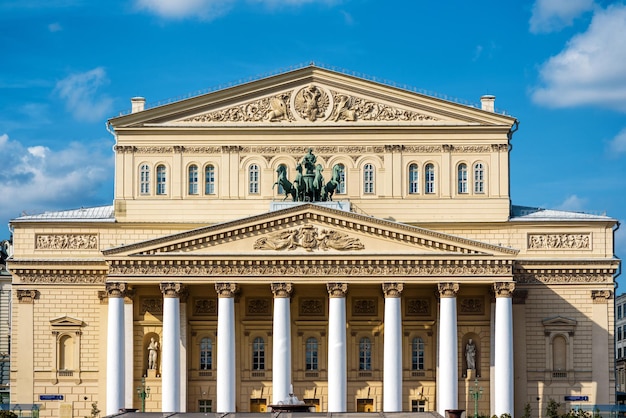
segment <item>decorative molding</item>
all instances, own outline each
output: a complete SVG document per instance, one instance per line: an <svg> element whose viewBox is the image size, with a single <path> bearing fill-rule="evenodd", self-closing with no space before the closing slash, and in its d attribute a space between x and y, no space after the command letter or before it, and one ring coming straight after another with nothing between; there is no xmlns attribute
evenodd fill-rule
<svg viewBox="0 0 626 418"><path fill-rule="evenodd" d="M66 284L103 284L106 282L107 278L106 272L100 271L78 271L64 270L58 271L54 270L42 272L36 269L32 270L24 270L19 275L15 272L21 283L30 284L57 284L61 283ZM37 271L37 273L33 273L33 271Z"/></svg>
<svg viewBox="0 0 626 418"><path fill-rule="evenodd" d="M515 286L515 282L493 282L493 288L496 298L501 297L512 297Z"/></svg>
<svg viewBox="0 0 626 418"><path fill-rule="evenodd" d="M382 290L385 298L397 298L401 297L401 294L403 290L403 283L398 283L386 282L382 284Z"/></svg>
<svg viewBox="0 0 626 418"><path fill-rule="evenodd" d="M193 306L193 315L217 315L217 304L215 299L200 298L198 299L194 299Z"/></svg>
<svg viewBox="0 0 626 418"><path fill-rule="evenodd" d="M154 315L159 316L163 314L163 297L141 297L140 314L144 314L148 312Z"/></svg>
<svg viewBox="0 0 626 418"><path fill-rule="evenodd" d="M120 282L110 282L105 284L105 286L108 298L123 298L128 287L126 283Z"/></svg>
<svg viewBox="0 0 626 418"><path fill-rule="evenodd" d="M405 146L403 150L407 153L439 153L443 152L444 148L443 146L439 145L422 145L418 146Z"/></svg>
<svg viewBox="0 0 626 418"><path fill-rule="evenodd" d="M438 288L439 296L443 298L457 297L456 296L459 290L459 283L451 282L446 282L444 283L438 283Z"/></svg>
<svg viewBox="0 0 626 418"><path fill-rule="evenodd" d="M42 250L98 250L98 234L37 234L35 237L35 249Z"/></svg>
<svg viewBox="0 0 626 418"><path fill-rule="evenodd" d="M29 289L17 289L16 291L16 295L18 299L19 303L31 304L39 297L39 293L37 290Z"/></svg>
<svg viewBox="0 0 626 418"><path fill-rule="evenodd" d="M511 276L512 265L502 264L497 260L473 260L473 264L460 264L455 260L434 260L370 259L365 262L355 260L281 259L269 263L265 260L176 260L172 261L160 260L126 260L120 263L116 262L110 266L109 277L140 276L153 276L202 277L213 276L246 277L252 276L257 277L306 276L331 277L384 276L438 277L460 277Z"/></svg>
<svg viewBox="0 0 626 418"><path fill-rule="evenodd" d="M254 122L269 121L273 122L278 121L296 121L287 105L290 101L292 92L285 92L269 97L267 97L250 102L203 114L184 119L182 122L202 123L221 122Z"/></svg>
<svg viewBox="0 0 626 418"><path fill-rule="evenodd" d="M172 146L144 146L140 147L135 147L135 153L140 154L170 154L174 153L174 147Z"/></svg>
<svg viewBox="0 0 626 418"><path fill-rule="evenodd" d="M223 146L184 146L182 150L183 153L203 154L207 154L218 155L224 153Z"/></svg>
<svg viewBox="0 0 626 418"><path fill-rule="evenodd" d="M405 303L407 316L431 316L431 304L429 299L425 298L408 298Z"/></svg>
<svg viewBox="0 0 626 418"><path fill-rule="evenodd" d="M492 151L501 152L508 152L509 150L509 145L507 144L493 144L491 145L491 149Z"/></svg>
<svg viewBox="0 0 626 418"><path fill-rule="evenodd" d="M280 283L271 283L271 290L275 298L290 298L293 292L293 287L292 283L286 283L282 282Z"/></svg>
<svg viewBox="0 0 626 418"><path fill-rule="evenodd" d="M324 316L326 311L325 306L325 300L321 298L301 298L299 301L299 314L302 316Z"/></svg>
<svg viewBox="0 0 626 418"><path fill-rule="evenodd" d="M333 110L329 119L336 122L341 120L346 121L401 121L405 122L426 121L436 121L440 119L433 116L420 113L410 110L402 109L385 104L375 102L368 99L351 96L345 94L332 91L333 105Z"/></svg>
<svg viewBox="0 0 626 418"><path fill-rule="evenodd" d="M117 145L115 146L114 147L114 151L118 153L131 153L135 152L136 148L135 146L127 146Z"/></svg>
<svg viewBox="0 0 626 418"><path fill-rule="evenodd" d="M484 299L481 295L480 297L466 297L460 298L459 303L459 313L470 315L483 315L485 307Z"/></svg>
<svg viewBox="0 0 626 418"><path fill-rule="evenodd" d="M323 120L327 119L329 115L327 112L332 106L330 96L326 89L311 84L297 91L293 98L292 107L297 118L314 122L318 120Z"/></svg>
<svg viewBox="0 0 626 418"><path fill-rule="evenodd" d="M353 298L352 303L352 316L376 316L378 312L378 298Z"/></svg>
<svg viewBox="0 0 626 418"><path fill-rule="evenodd" d="M160 282L160 288L164 298L184 298L187 289L182 283L178 282Z"/></svg>
<svg viewBox="0 0 626 418"><path fill-rule="evenodd" d="M254 249L259 250L294 250L300 247L308 251L333 249L341 251L350 250L361 250L365 248L358 238L353 238L346 234L334 230L326 229L321 229L309 224L306 224L300 227L276 232L267 235L256 240L254 245Z"/></svg>
<svg viewBox="0 0 626 418"><path fill-rule="evenodd" d="M605 289L607 290L592 290L591 293L591 297L594 303L604 304L608 303L608 300L611 299L612 294L611 290Z"/></svg>
<svg viewBox="0 0 626 418"><path fill-rule="evenodd" d="M450 152L461 153L488 153L492 151L491 146L487 145L465 145L461 146L457 145L450 145Z"/></svg>
<svg viewBox="0 0 626 418"><path fill-rule="evenodd" d="M252 298L246 298L246 314L252 316L270 316L272 303L270 298L263 298L256 297Z"/></svg>
<svg viewBox="0 0 626 418"><path fill-rule="evenodd" d="M523 274L515 274L514 278L517 283L528 284L538 283L547 284L558 284L587 283L611 283L613 280L613 275L606 272L600 272L596 273L592 272L583 272L571 273L566 270L561 272L553 272L549 271L543 272L539 271L535 272L529 272L527 271Z"/></svg>
<svg viewBox="0 0 626 418"><path fill-rule="evenodd" d="M239 288L236 283L230 283L220 282L215 284L215 289L217 293L219 298L224 297L229 298L233 298L237 292L238 294Z"/></svg>
<svg viewBox="0 0 626 418"><path fill-rule="evenodd" d="M327 283L327 289L330 298L334 298L337 297L341 298L345 298L347 293L348 288L348 284L346 283L332 282L331 283Z"/></svg>
<svg viewBox="0 0 626 418"><path fill-rule="evenodd" d="M591 233L571 234L564 233L562 234L528 234L528 249L548 249L585 250L591 249Z"/></svg>

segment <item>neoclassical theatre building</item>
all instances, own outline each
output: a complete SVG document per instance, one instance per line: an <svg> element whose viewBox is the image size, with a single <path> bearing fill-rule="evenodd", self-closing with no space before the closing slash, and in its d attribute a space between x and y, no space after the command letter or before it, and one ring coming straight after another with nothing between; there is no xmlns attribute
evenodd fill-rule
<svg viewBox="0 0 626 418"><path fill-rule="evenodd" d="M116 140L114 204L14 218L14 254L8 264L13 277L11 403L40 403L40 417L84 417L95 403L108 415L122 408L143 408L139 393L146 391L146 412L261 412L292 399L291 394L322 412L473 410L477 398L479 414L521 416L527 403L539 417L550 399L569 405L565 397L578 396L577 405L614 403L614 276L620 265L613 253L613 231L618 222L610 217L512 205L509 186L509 155L518 120L494 111L494 96L483 96L479 107L460 104L312 65L152 108L141 98L132 98L132 111L108 121Z"/></svg>

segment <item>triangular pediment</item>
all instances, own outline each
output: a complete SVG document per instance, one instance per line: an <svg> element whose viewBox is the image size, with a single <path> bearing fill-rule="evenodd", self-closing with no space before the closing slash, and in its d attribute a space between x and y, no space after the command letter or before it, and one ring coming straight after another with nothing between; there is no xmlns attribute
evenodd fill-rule
<svg viewBox="0 0 626 418"><path fill-rule="evenodd" d="M84 324L84 322L78 319L67 316L62 316L50 320L50 325L53 327L67 328L76 327L82 327Z"/></svg>
<svg viewBox="0 0 626 418"><path fill-rule="evenodd" d="M403 256L446 257L497 257L510 258L518 252L513 249L494 245L417 227L312 204L298 204L289 208L246 218L106 250L104 254L106 258L133 257L162 257L196 256L202 258L222 257L235 254L240 257L277 258L294 256L305 257L373 257Z"/></svg>
<svg viewBox="0 0 626 418"><path fill-rule="evenodd" d="M220 90L112 119L111 123L115 129L140 126L165 127L205 127L244 124L269 127L306 125L343 126L392 124L450 126L465 125L510 125L514 124L515 118L481 110L472 106L463 105L412 91L313 66L304 68Z"/></svg>

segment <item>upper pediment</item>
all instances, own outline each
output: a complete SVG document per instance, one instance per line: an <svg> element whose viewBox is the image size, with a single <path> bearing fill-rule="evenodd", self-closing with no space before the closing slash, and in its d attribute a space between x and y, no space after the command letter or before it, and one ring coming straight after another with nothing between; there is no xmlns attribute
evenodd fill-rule
<svg viewBox="0 0 626 418"><path fill-rule="evenodd" d="M398 256L403 257L455 257L460 258L464 256L510 258L518 252L514 249L493 245L421 228L311 204L300 204L289 208L246 218L106 250L104 254L107 259L134 258L166 258L192 256L205 259L231 257L259 258L310 257L332 258L337 257L365 258Z"/></svg>
<svg viewBox="0 0 626 418"><path fill-rule="evenodd" d="M270 126L323 125L351 125L394 124L423 125L512 125L516 119L490 112L390 86L316 67L311 66L297 70L233 87L112 119L111 123L115 129L143 126L182 127L203 127L245 124Z"/></svg>

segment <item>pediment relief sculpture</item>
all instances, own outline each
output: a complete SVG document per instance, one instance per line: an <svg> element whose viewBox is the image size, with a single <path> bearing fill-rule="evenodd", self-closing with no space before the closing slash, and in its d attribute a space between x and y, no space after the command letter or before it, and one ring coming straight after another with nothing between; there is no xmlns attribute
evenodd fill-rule
<svg viewBox="0 0 626 418"><path fill-rule="evenodd" d="M261 250L294 250L302 248L308 251L318 250L322 250L326 251L330 249L343 251L348 250L363 250L364 246L359 239L337 231L328 229L321 229L312 225L303 225L303 226L269 234L267 236L259 238L254 245L254 249Z"/></svg>
<svg viewBox="0 0 626 418"><path fill-rule="evenodd" d="M380 103L367 98L354 96L346 93L334 91L318 85L312 84L298 89L284 92L227 108L194 116L181 120L180 122L202 123L221 122L285 122L306 121L311 122L330 121L335 122L344 121L348 122L363 121L438 121L437 117Z"/></svg>

